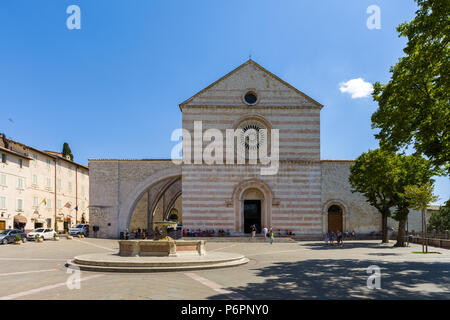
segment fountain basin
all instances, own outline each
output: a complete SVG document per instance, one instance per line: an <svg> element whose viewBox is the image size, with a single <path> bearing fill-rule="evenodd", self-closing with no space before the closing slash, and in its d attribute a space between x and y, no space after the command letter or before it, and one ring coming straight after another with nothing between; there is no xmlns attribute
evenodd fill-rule
<svg viewBox="0 0 450 320"><path fill-rule="evenodd" d="M206 254L205 245L205 240L119 240L119 256L127 257L142 256L161 256L176 257L182 255L195 255L202 256Z"/></svg>

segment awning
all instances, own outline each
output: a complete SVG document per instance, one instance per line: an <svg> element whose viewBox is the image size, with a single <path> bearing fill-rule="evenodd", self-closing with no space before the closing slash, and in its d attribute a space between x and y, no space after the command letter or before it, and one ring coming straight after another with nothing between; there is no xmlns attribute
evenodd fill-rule
<svg viewBox="0 0 450 320"><path fill-rule="evenodd" d="M18 215L14 216L14 221L15 223L19 223L26 224L27 222L27 220L25 216L21 215Z"/></svg>
<svg viewBox="0 0 450 320"><path fill-rule="evenodd" d="M45 223L45 220L43 219L37 218L39 219L35 219L35 223Z"/></svg>

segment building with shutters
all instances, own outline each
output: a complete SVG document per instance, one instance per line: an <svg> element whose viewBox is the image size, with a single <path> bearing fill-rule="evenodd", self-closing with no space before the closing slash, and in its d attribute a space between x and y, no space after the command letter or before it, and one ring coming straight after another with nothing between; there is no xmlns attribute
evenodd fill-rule
<svg viewBox="0 0 450 320"><path fill-rule="evenodd" d="M28 231L38 228L57 228L60 233L77 222L89 221L89 168L63 157L61 153L40 150L7 138L4 134L0 135L0 230L13 228Z"/></svg>

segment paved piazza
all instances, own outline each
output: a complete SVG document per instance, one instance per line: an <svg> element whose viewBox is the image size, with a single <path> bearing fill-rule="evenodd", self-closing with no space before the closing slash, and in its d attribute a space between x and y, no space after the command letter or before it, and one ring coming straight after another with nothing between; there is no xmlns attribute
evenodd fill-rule
<svg viewBox="0 0 450 320"><path fill-rule="evenodd" d="M242 253L251 260L247 265L232 268L191 272L170 272L138 274L81 272L81 289L68 289L66 282L70 275L64 266L65 261L77 255L118 250L118 243L114 240L84 238L71 240L63 238L59 241L47 241L43 243L28 242L22 245L0 245L0 275L2 282L1 299L158 299L166 300L175 299L355 299L363 298L376 299L450 299L450 250L429 247L430 251L436 251L442 253L425 255L411 253L422 249L420 245L412 245L407 248L394 248L379 245L379 241L348 241L344 247L327 247L318 242L275 243L257 243L207 242L207 251ZM367 268L375 264L381 268L381 289L367 289L368 276Z"/></svg>

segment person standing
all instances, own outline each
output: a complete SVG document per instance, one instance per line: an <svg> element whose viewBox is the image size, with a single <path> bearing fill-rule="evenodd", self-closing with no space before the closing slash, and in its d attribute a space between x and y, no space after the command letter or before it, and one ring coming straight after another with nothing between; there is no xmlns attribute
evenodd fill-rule
<svg viewBox="0 0 450 320"><path fill-rule="evenodd" d="M326 245L328 245L328 233L326 233L325 236L324 240Z"/></svg>
<svg viewBox="0 0 450 320"><path fill-rule="evenodd" d="M130 236L129 230L127 228L125 231L125 240L128 240Z"/></svg>
<svg viewBox="0 0 450 320"><path fill-rule="evenodd" d="M251 235L252 239L255 238L256 234L256 226L254 223L251 227Z"/></svg>
<svg viewBox="0 0 450 320"><path fill-rule="evenodd" d="M270 244L272 245L274 241L274 234L272 228L269 229Z"/></svg>
<svg viewBox="0 0 450 320"><path fill-rule="evenodd" d="M334 239L334 233L331 229L329 232L329 236L330 244L333 245Z"/></svg>

